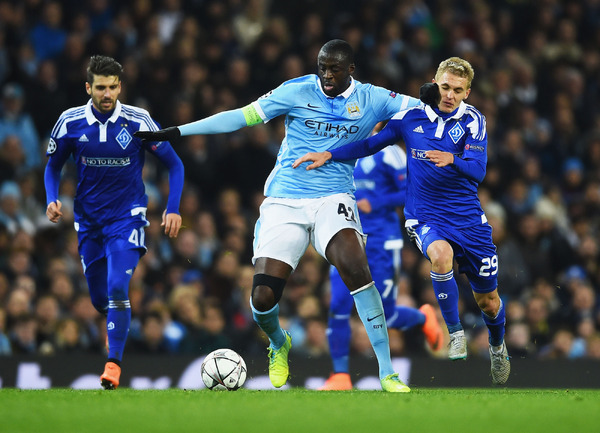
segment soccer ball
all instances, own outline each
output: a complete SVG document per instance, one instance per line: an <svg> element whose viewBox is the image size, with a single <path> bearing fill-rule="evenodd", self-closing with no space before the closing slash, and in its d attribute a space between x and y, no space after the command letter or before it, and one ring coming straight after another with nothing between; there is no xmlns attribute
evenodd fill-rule
<svg viewBox="0 0 600 433"><path fill-rule="evenodd" d="M206 387L211 390L223 390L234 391L242 387L246 379L247 374L247 370L245 362L241 356L233 350L224 348L216 350L207 355L202 364L201 369L201 373L202 379Z"/></svg>

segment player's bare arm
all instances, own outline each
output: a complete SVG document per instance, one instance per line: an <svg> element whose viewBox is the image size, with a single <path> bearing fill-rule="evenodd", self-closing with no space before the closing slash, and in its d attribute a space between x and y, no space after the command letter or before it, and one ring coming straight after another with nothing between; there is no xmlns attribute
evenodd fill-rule
<svg viewBox="0 0 600 433"><path fill-rule="evenodd" d="M180 215L175 213L168 213L167 215L166 210L163 213L161 226L165 227L164 233L172 238L178 237L177 236L182 224L182 219Z"/></svg>
<svg viewBox="0 0 600 433"><path fill-rule="evenodd" d="M48 206L46 212L46 214L49 220L54 223L58 223L59 220L63 215L62 211L61 213L62 204L59 199L55 201L57 202L51 202Z"/></svg>
<svg viewBox="0 0 600 433"><path fill-rule="evenodd" d="M431 151L426 151L425 155L431 162L435 163L436 167L444 167L450 165L454 163L454 156L452 153L435 150Z"/></svg>
<svg viewBox="0 0 600 433"><path fill-rule="evenodd" d="M331 159L332 155L328 150L323 152L310 152L297 159L292 165L293 168L297 168L301 164L305 162L311 161L313 163L306 167L306 170L310 170L315 169L324 165L327 161Z"/></svg>

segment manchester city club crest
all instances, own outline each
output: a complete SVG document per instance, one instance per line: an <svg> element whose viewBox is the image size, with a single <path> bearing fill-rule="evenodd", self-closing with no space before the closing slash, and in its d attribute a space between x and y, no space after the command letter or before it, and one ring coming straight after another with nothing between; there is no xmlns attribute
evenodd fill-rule
<svg viewBox="0 0 600 433"><path fill-rule="evenodd" d="M350 118L357 118L361 116L360 108L356 102L349 102L346 106L346 108L348 112Z"/></svg>

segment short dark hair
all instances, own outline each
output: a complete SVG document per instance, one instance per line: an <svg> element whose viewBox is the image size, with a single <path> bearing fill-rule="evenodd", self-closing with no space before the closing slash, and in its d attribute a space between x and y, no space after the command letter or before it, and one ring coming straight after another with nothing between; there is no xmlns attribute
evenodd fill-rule
<svg viewBox="0 0 600 433"><path fill-rule="evenodd" d="M107 56L95 55L90 58L90 61L87 70L87 83L92 84L94 79L94 75L109 76L117 76L120 81L123 70L122 65L112 58Z"/></svg>
<svg viewBox="0 0 600 433"><path fill-rule="evenodd" d="M338 39L334 39L329 41L323 45L320 51L327 54L340 53L348 62L350 64L354 63L354 52L350 44L344 40Z"/></svg>

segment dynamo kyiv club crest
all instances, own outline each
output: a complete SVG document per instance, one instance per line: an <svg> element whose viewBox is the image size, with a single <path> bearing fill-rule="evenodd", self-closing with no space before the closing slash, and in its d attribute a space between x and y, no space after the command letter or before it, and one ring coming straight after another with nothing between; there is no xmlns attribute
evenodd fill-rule
<svg viewBox="0 0 600 433"><path fill-rule="evenodd" d="M131 141L132 139L131 135L128 132L124 127L116 137L116 139L122 148L125 149Z"/></svg>
<svg viewBox="0 0 600 433"><path fill-rule="evenodd" d="M458 142L465 133L465 132L459 123L456 123L455 125L448 133L454 143L457 144Z"/></svg>

